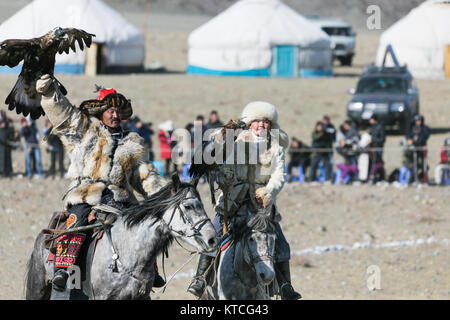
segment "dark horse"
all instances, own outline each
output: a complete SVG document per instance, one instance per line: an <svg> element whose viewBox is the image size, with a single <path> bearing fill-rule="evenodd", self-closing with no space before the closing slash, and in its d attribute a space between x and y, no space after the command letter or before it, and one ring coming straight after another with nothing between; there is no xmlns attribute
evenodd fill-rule
<svg viewBox="0 0 450 320"><path fill-rule="evenodd" d="M93 299L150 299L150 293L155 275L154 264L158 255L165 251L175 238L181 239L193 246L200 252L210 252L215 250L217 242L214 228L205 211L198 192L193 185L180 182L179 177L175 174L169 183L147 199L124 211L111 226L110 231L113 247L119 256L118 270L112 271L109 267L112 261L111 244L105 238L98 243L90 270L90 279ZM50 299L51 285L50 280L53 275L53 264L48 262L49 251L43 245L44 234L41 232L37 237L32 254L27 266L26 287L26 299Z"/></svg>
<svg viewBox="0 0 450 320"><path fill-rule="evenodd" d="M247 211L246 215L240 217L236 216L232 218L233 241L217 258L217 272L215 281L209 277L208 285L203 298L207 299L234 300L268 300L275 287L273 281L275 277L275 272L273 259L275 247L276 231L275 223L273 221L273 216L263 213L251 214Z"/></svg>

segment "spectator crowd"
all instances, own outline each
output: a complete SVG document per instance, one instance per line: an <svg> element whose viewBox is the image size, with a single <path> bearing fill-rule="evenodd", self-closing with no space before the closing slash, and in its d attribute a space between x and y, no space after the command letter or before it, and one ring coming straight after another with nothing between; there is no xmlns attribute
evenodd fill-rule
<svg viewBox="0 0 450 320"><path fill-rule="evenodd" d="M385 180L390 182L399 181L428 183L427 144L430 134L430 129L424 122L424 116L416 115L410 131L402 143L403 155L402 167L387 175L385 171L383 156L386 135L383 122L374 115L368 121L368 130L359 132L357 127L350 120L346 120L336 128L328 115L324 115L320 121L316 122L312 132L310 144L291 136L291 143L287 153L287 182L325 182L339 184L350 184L356 182L373 184ZM20 119L20 128L16 130L11 119L7 115L5 111L0 111L0 173L4 178L13 176L12 150L24 150L25 171L23 175L29 178L65 177L65 152L61 140L52 133L52 125L47 119L41 132L38 128L36 121L26 118ZM159 159L156 158L152 140L155 133L150 122L144 122L138 116L122 122L123 129L136 132L144 139L144 161L153 162L159 171L166 176L183 170L172 158L173 151L177 143L173 120L167 120L158 125L156 138L159 143ZM217 111L212 110L206 122L204 115L198 115L193 122L188 123L184 128L190 133L191 147L194 147L194 137L198 134L202 137L207 130L223 126ZM440 161L435 168L434 179L436 184L450 184L450 138L446 138L440 151ZM43 165L41 150L42 145L49 156L49 164Z"/></svg>
<svg viewBox="0 0 450 320"><path fill-rule="evenodd" d="M386 135L383 122L374 115L368 120L368 129L363 132L359 132L356 126L349 120L344 121L337 130L330 120L329 116L325 115L322 120L317 122L311 135L311 146L293 136L288 153L290 159L287 168L289 182L295 181L324 182L328 181L337 184L350 184L356 181L371 184L386 180L390 182L396 181L407 184L415 182L420 183L428 183L427 144L430 134L430 129L425 123L423 115L415 115L410 132L405 137L401 144L403 151L402 167L394 170L388 176L385 171L383 156ZM440 162L435 169L434 178L436 184L450 184L450 138L447 138L440 152ZM342 161L335 164L336 154L340 156ZM293 173L296 168L297 173Z"/></svg>

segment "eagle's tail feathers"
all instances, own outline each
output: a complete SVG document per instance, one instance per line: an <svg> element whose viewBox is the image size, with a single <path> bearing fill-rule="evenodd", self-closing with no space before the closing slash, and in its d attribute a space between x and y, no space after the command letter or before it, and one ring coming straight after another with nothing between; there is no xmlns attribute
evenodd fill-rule
<svg viewBox="0 0 450 320"><path fill-rule="evenodd" d="M17 81L14 87L4 102L8 105L8 110L15 110L17 114L23 114L24 118L30 114L33 119L38 119L43 112L40 102L40 97L35 93L36 97L30 98L26 91L32 91L28 89L34 85L35 85L34 81L31 85L26 85L22 76L19 76Z"/></svg>

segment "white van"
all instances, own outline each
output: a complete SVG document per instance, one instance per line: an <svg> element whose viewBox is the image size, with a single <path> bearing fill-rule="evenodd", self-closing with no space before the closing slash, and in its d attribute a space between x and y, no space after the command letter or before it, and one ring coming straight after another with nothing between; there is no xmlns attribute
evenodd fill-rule
<svg viewBox="0 0 450 320"><path fill-rule="evenodd" d="M355 53L355 39L356 33L352 29L351 24L341 19L337 18L327 18L315 16L307 16L308 19L316 24L326 33L330 36L332 42L333 54L334 58L338 59L342 65L350 66L352 64L352 60Z"/></svg>

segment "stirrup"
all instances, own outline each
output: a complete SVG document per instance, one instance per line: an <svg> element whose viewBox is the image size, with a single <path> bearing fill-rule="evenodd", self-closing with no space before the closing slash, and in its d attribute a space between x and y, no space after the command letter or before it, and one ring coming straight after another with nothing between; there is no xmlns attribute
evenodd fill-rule
<svg viewBox="0 0 450 320"><path fill-rule="evenodd" d="M68 280L69 275L66 270L65 270L59 269L61 270L57 270L54 275L52 281L52 288L58 291L64 291L66 287L67 283L67 278Z"/></svg>
<svg viewBox="0 0 450 320"><path fill-rule="evenodd" d="M187 290L189 292L199 298L201 297L205 289L206 285L206 280L202 277L204 276L197 276L193 278L193 279Z"/></svg>

